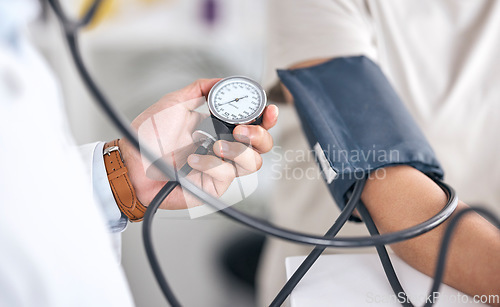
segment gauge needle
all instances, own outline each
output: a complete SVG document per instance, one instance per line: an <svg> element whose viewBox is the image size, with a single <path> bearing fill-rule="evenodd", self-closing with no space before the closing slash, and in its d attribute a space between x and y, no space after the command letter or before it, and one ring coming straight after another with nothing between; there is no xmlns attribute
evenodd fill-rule
<svg viewBox="0 0 500 307"><path fill-rule="evenodd" d="M245 98L249 97L247 96L249 95L238 98L235 98L235 99L228 102L226 102L218 105L221 106L226 104L230 104L233 105L230 103L234 102L237 102L242 99Z"/></svg>

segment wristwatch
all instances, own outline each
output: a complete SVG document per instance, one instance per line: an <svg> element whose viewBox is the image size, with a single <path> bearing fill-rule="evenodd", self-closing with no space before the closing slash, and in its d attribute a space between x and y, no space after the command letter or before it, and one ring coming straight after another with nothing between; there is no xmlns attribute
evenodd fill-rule
<svg viewBox="0 0 500 307"><path fill-rule="evenodd" d="M119 146L119 141L118 139L105 144L103 152L104 161L109 182L111 188L116 202L120 210L128 217L131 222L138 222L142 221L147 208L139 202L135 190L132 185L129 177L127 168L124 163Z"/></svg>

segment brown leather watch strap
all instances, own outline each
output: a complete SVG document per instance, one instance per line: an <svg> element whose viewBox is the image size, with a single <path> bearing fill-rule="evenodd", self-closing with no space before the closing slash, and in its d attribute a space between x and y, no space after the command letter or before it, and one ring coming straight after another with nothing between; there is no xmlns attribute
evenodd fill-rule
<svg viewBox="0 0 500 307"><path fill-rule="evenodd" d="M115 140L105 144L103 153L104 161L109 182L116 202L121 211L128 217L131 222L137 222L142 221L147 208L139 202L128 175L128 171L123 161L120 150L118 146L120 140Z"/></svg>

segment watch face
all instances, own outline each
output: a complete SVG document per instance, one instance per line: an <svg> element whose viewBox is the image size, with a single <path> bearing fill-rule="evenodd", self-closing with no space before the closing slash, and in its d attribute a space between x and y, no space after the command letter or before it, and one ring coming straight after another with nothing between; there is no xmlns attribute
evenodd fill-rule
<svg viewBox="0 0 500 307"><path fill-rule="evenodd" d="M245 77L236 76L226 78L215 84L211 90L208 97L208 105L211 112L215 117L229 124L247 124L252 122L260 117L266 105L267 101L266 95L264 90L257 82Z"/></svg>

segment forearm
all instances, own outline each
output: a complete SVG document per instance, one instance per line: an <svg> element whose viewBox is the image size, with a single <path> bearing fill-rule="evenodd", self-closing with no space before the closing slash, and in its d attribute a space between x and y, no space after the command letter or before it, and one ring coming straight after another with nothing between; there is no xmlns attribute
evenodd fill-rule
<svg viewBox="0 0 500 307"><path fill-rule="evenodd" d="M446 195L431 179L413 168L404 166L386 168L386 176L382 179L369 179L363 192L362 199L382 234L410 227L428 219L439 211L446 202ZM500 294L500 231L479 215L474 213L465 216L456 229L447 258L444 280L445 283L470 295L481 294ZM436 261L443 235L448 223L447 222L428 233L411 240L391 245L395 253L413 267L426 274L432 276L435 270ZM465 203L459 202L457 211L468 207Z"/></svg>

